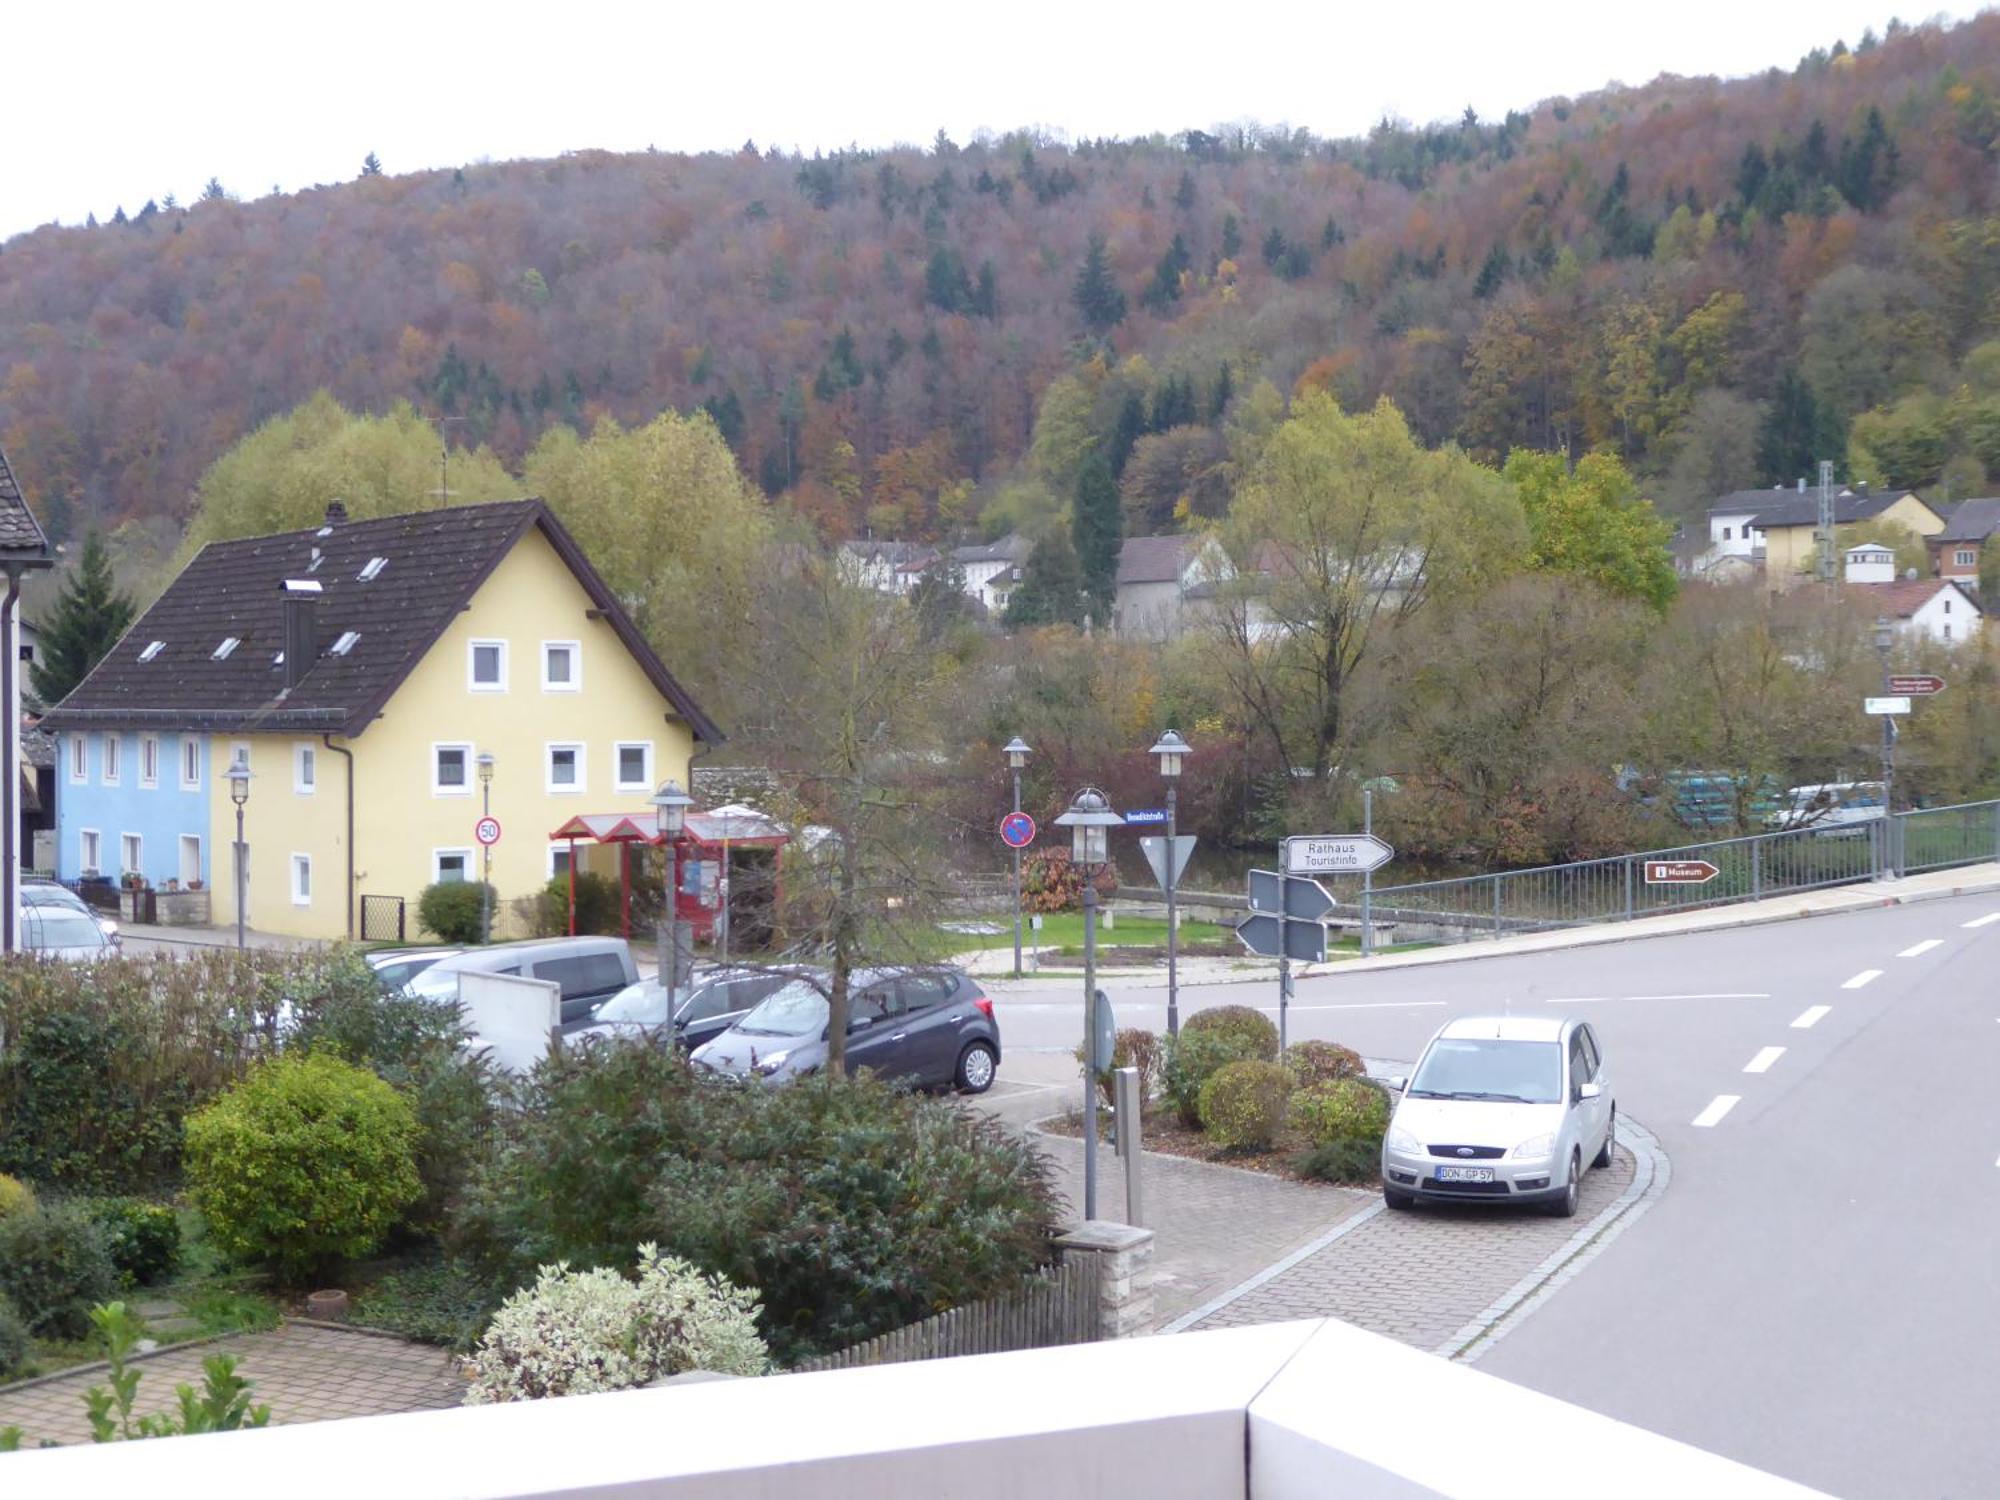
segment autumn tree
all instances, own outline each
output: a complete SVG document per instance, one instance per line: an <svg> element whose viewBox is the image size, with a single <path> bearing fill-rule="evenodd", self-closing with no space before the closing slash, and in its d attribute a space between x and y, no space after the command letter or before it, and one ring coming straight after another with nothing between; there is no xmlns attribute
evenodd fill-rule
<svg viewBox="0 0 2000 1500"><path fill-rule="evenodd" d="M137 613L132 597L119 591L102 533L94 527L87 531L78 560L63 582L52 607L37 626L41 659L30 667L30 681L34 694L46 706L55 706L72 691L120 639Z"/></svg>
<svg viewBox="0 0 2000 1500"><path fill-rule="evenodd" d="M1622 462L1613 454L1600 451L1589 454L1571 472L1561 456L1518 449L1510 455L1503 472L1519 496L1529 529L1529 559L1537 569L1584 578L1614 595L1664 609L1674 595L1678 584L1667 545L1672 531L1637 490Z"/></svg>

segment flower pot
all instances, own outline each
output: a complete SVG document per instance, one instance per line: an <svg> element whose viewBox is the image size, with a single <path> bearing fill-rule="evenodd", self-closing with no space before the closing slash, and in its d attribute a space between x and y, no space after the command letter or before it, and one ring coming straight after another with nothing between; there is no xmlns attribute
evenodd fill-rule
<svg viewBox="0 0 2000 1500"><path fill-rule="evenodd" d="M344 1290L333 1289L313 1292L306 1298L306 1315L312 1319L328 1322L346 1322L349 1310L349 1296Z"/></svg>

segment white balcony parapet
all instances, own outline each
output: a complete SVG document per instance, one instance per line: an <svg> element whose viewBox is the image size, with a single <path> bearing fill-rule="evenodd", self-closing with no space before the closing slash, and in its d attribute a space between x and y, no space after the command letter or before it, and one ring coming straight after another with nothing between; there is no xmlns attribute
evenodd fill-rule
<svg viewBox="0 0 2000 1500"><path fill-rule="evenodd" d="M144 1495L149 1500L210 1500L219 1495L273 1495L288 1500L776 1500L1014 1500L1308 1500L1503 1500L1550 1493L1551 1457L1575 1485L1624 1500L1810 1500L1819 1493L1328 1319L824 1373L269 1428L257 1431L0 1456L0 1491L11 1500L72 1500L95 1495Z"/></svg>

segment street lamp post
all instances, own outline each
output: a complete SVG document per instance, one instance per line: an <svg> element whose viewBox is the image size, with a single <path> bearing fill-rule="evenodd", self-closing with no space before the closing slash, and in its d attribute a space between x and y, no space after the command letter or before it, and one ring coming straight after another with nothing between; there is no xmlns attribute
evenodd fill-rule
<svg viewBox="0 0 2000 1500"><path fill-rule="evenodd" d="M656 811L657 831L665 844L668 856L668 876L666 888L666 950L662 957L670 1025L678 986L678 912L679 868L678 839L685 827L686 814L694 799L685 793L678 782L670 779L663 782L650 800Z"/></svg>
<svg viewBox="0 0 2000 1500"><path fill-rule="evenodd" d="M1095 879L1108 859L1108 829L1122 825L1125 820L1113 811L1106 795L1096 787L1087 787L1078 792L1069 809L1053 821L1059 826L1070 827L1073 839L1072 859L1083 875L1084 953L1085 957L1084 1026L1086 1064L1085 1095L1085 1220L1096 1219L1096 1169L1098 1082L1103 1060L1098 1056L1096 1019L1095 946L1097 899Z"/></svg>
<svg viewBox="0 0 2000 1500"><path fill-rule="evenodd" d="M1003 748L1012 774L1013 797L1012 810L1017 813L1022 809L1022 772L1032 748L1017 735ZM1018 979L1022 973L1021 849L1015 846L1013 853L1014 960L1013 976Z"/></svg>
<svg viewBox="0 0 2000 1500"><path fill-rule="evenodd" d="M247 750L239 749L225 774L230 784L230 795L235 811L235 877L236 945L240 953L246 946L245 908L247 897L247 848L244 836L245 811L252 774L249 768Z"/></svg>
<svg viewBox="0 0 2000 1500"><path fill-rule="evenodd" d="M481 944L490 943L491 899L492 889L490 877L491 855L491 844L486 842L482 833L482 875ZM482 821L490 817L490 790L496 764L494 754L483 750L476 757L476 765L482 793Z"/></svg>
<svg viewBox="0 0 2000 1500"><path fill-rule="evenodd" d="M1177 988L1177 886L1178 882L1177 835L1177 787L1182 761L1190 751L1188 744L1175 730L1167 729L1149 752L1158 759L1160 773L1166 783L1167 845L1164 867L1168 930L1167 937L1167 1023L1170 1037L1176 1037L1178 1033Z"/></svg>
<svg viewBox="0 0 2000 1500"><path fill-rule="evenodd" d="M1896 844L1893 810L1894 746L1896 733L1894 716L1882 713L1882 744L1881 749L1883 788L1882 849L1885 874L1892 877L1900 874L1900 861ZM1882 666L1882 692L1887 695L1890 685L1890 655L1895 639L1895 627L1887 617L1878 617L1873 630L1873 638Z"/></svg>

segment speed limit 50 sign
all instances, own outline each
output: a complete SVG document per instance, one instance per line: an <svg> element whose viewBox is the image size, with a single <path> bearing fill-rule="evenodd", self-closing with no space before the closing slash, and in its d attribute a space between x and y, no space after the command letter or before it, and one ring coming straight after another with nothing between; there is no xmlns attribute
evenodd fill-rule
<svg viewBox="0 0 2000 1500"><path fill-rule="evenodd" d="M475 827L475 837L481 846L492 846L500 840L502 831L499 821L491 816L480 818Z"/></svg>

